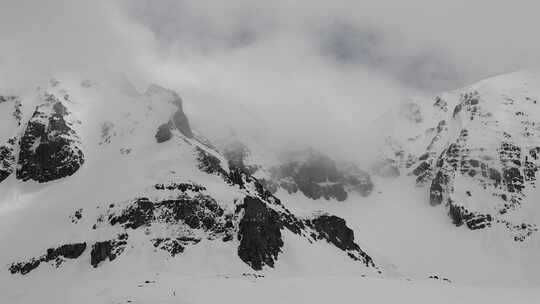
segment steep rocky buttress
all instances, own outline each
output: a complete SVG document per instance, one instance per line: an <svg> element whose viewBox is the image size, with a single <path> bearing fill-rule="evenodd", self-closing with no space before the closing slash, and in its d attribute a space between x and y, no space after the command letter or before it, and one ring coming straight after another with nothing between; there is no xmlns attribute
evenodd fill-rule
<svg viewBox="0 0 540 304"><path fill-rule="evenodd" d="M540 109L535 93L529 91L525 81L508 91L504 82L510 82L525 75L516 73L485 81L464 90L442 94L429 103L420 103L413 107L407 107L409 114L400 116L402 123L400 129L405 132L397 132L387 137L387 154L400 165L400 169L415 177L418 185L426 188L431 206L444 206L453 224L473 230L485 229L498 225L505 227L515 241L524 241L532 234L538 231L536 224L527 222L526 218L519 215L524 203L535 204L526 197L536 186L536 174L540 166L539 154L540 150L540 132L538 128ZM500 83L500 87L494 87L492 83Z"/></svg>
<svg viewBox="0 0 540 304"><path fill-rule="evenodd" d="M42 183L73 175L84 163L84 155L80 146L80 139L73 127L74 122L70 115L68 108L63 104L69 100L62 101L53 94L44 93L44 103L37 107L28 123L20 140L20 150L18 160L19 167L16 173L18 179L25 181L32 180Z"/></svg>

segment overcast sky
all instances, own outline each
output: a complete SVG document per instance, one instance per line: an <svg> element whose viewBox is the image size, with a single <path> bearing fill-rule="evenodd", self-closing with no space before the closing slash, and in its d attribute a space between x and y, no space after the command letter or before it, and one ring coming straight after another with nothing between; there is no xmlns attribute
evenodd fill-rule
<svg viewBox="0 0 540 304"><path fill-rule="evenodd" d="M535 34L540 25L538 1L451 0L407 0L259 1L238 0L220 1L143 0L87 1L63 0L0 0L0 89L29 85L30 80L67 72L82 75L92 75L105 71L124 74L140 86L154 81L179 91L184 98L187 111L196 127L216 138L233 129L248 129L252 136L259 137L263 133L286 144L302 136L308 144L339 147L342 151L355 136L369 128L369 121L393 105L408 98L455 88L492 75L534 66L540 61L540 41Z"/></svg>

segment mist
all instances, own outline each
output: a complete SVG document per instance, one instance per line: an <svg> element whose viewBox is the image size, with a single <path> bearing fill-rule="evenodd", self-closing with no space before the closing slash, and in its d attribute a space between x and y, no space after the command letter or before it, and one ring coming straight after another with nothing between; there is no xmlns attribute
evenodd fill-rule
<svg viewBox="0 0 540 304"><path fill-rule="evenodd" d="M148 83L157 83L175 90L183 97L185 110L194 128L215 141L233 137L254 141L274 149L311 146L340 157L357 160L368 151L364 138L372 133L371 122L398 103L418 97L430 96L440 91L454 89L492 75L536 66L540 60L540 42L532 34L540 25L540 21L535 15L540 5L533 1L498 3L491 1L438 1L416 0L398 2L385 0L347 1L255 1L241 0L221 2L203 0L195 1L80 1L54 0L45 2L1 0L0 5L0 89L7 91L34 85L34 81L60 74L103 79L109 74L122 74L142 90Z"/></svg>

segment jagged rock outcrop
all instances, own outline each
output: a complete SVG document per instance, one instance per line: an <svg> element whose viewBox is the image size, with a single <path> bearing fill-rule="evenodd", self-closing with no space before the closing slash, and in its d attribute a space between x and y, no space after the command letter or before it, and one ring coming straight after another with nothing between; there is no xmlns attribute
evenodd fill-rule
<svg viewBox="0 0 540 304"><path fill-rule="evenodd" d="M90 256L90 263L95 269L103 261L107 259L112 262L119 255L123 252L127 243L126 241L129 236L125 233L118 236L116 240L110 240L97 242L92 245Z"/></svg>
<svg viewBox="0 0 540 304"><path fill-rule="evenodd" d="M317 231L316 238L325 240L334 245L338 248L346 252L352 258L356 260L361 261L367 266L375 267L375 265L372 258L361 249L358 244L355 243L353 230L347 226L345 220L333 215L322 214L310 220L305 221L307 226Z"/></svg>
<svg viewBox="0 0 540 304"><path fill-rule="evenodd" d="M12 274L19 273L23 275L28 273L36 268L42 263L54 261L54 265L58 268L66 259L75 259L81 256L85 250L87 246L86 242L80 243L66 244L56 248L51 248L47 249L46 253L40 257L28 260L30 261L13 263L9 269Z"/></svg>
<svg viewBox="0 0 540 304"><path fill-rule="evenodd" d="M284 243L281 234L281 230L283 227L277 212L267 207L265 203L258 199L253 197L245 197L243 205L239 206L244 210L244 214L239 226L238 238L240 242L238 250L238 256L255 270L260 270L266 265L273 267Z"/></svg>
<svg viewBox="0 0 540 304"><path fill-rule="evenodd" d="M42 183L55 180L72 175L84 164L84 155L80 145L80 139L73 127L70 116L70 113L64 103L53 94L45 93L44 98L44 103L38 106L35 110L25 129L24 133L20 140L20 150L18 160L19 167L16 173L18 179L25 181L32 180Z"/></svg>

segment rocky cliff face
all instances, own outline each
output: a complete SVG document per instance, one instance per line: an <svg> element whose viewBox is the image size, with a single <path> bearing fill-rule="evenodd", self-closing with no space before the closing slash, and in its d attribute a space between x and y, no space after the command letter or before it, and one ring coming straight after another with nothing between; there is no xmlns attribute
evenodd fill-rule
<svg viewBox="0 0 540 304"><path fill-rule="evenodd" d="M61 100L53 94L45 93L43 97L43 103L37 106L35 110L27 124L20 141L20 150L18 160L17 178L24 181L33 180L42 183L58 179L72 175L84 164L84 155L80 146L80 139L73 127L74 121L68 108L63 104L69 102L69 99Z"/></svg>
<svg viewBox="0 0 540 304"><path fill-rule="evenodd" d="M536 174L539 168L540 134L538 127L540 112L533 86L518 80L531 76L518 73L484 81L465 89L440 95L430 102L420 102L404 107L399 116L407 131L387 136L387 152L400 166L401 171L416 177L417 185L426 187L431 206L443 206L456 227L463 225L472 230L501 226L506 228L515 241L523 241L539 229L534 223L528 223L520 210L535 202L527 200L527 195L536 188Z"/></svg>
<svg viewBox="0 0 540 304"><path fill-rule="evenodd" d="M55 79L51 84L50 91L46 89L38 89L36 98L38 103L28 121L23 121L22 100L16 96L0 96L0 103L2 107L2 114L4 121L3 137L6 138L4 144L0 146L0 183L15 172L16 178L25 181L32 180L42 183L73 175L84 163L84 155L82 151L80 138L73 127L78 123L69 110L67 105L73 102L65 91L55 89L58 83Z"/></svg>

